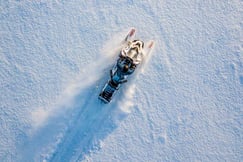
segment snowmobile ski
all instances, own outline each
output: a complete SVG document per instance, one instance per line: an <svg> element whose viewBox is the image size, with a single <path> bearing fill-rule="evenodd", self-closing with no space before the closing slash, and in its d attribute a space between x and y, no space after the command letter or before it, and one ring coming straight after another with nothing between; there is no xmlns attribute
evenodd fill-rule
<svg viewBox="0 0 243 162"><path fill-rule="evenodd" d="M136 31L135 28L131 28L131 29L125 38L125 41L127 41L132 38L135 34Z"/></svg>

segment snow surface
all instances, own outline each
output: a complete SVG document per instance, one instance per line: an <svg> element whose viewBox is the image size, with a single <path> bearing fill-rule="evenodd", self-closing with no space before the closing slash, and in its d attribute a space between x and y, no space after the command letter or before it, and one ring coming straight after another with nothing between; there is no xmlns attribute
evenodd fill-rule
<svg viewBox="0 0 243 162"><path fill-rule="evenodd" d="M86 1L64 0L49 1L45 0L22 1L2 0L0 6L0 161L4 162L15 161L105 161L209 161L243 161L243 4L242 0L143 0L139 1L127 0ZM109 70L115 62L120 43L131 26L137 28L137 37L145 41L152 39L156 41L156 45L151 57L143 72L136 75L119 90L112 103L107 105L101 104L97 97L109 76Z"/></svg>

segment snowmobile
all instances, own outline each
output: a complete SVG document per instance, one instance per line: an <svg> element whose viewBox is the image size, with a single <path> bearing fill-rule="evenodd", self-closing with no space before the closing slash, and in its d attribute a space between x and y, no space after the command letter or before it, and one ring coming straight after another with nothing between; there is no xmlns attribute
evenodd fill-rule
<svg viewBox="0 0 243 162"><path fill-rule="evenodd" d="M127 81L127 77L133 73L141 62L145 53L144 46L144 42L140 40L136 39L132 39L135 33L135 29L133 28L132 28L124 40L125 44L121 51L120 51L118 59L116 63L110 71L110 78L104 87L99 95L99 99L103 101L105 103L109 103L112 99L112 97L116 91L120 88L121 84L126 83ZM146 48L151 49L153 45L153 41L151 41L148 47Z"/></svg>

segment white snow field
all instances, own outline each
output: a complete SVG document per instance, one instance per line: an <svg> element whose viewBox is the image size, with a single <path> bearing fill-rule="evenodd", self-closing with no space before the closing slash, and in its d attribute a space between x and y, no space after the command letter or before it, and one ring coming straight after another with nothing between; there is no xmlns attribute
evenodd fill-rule
<svg viewBox="0 0 243 162"><path fill-rule="evenodd" d="M72 0L21 0L0 0L0 162L65 162L86 161L99 162L120 161L143 162L168 161L185 162L191 161L212 162L236 162L243 161L243 0L143 0L139 1L129 0L92 0L88 1ZM152 39L156 42L150 58L139 73L133 74L128 82L124 84L109 104L102 104L98 99L98 95L104 85L109 78L109 70L115 62L123 39L131 27L137 28L136 37L146 42Z"/></svg>

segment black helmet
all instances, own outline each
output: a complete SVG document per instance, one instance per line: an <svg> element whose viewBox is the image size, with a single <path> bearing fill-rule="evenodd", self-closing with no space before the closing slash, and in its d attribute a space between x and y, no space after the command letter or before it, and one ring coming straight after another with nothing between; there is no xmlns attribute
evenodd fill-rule
<svg viewBox="0 0 243 162"><path fill-rule="evenodd" d="M128 65L124 65L123 70L123 72L127 72L129 68Z"/></svg>

